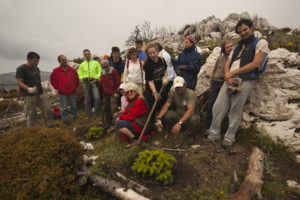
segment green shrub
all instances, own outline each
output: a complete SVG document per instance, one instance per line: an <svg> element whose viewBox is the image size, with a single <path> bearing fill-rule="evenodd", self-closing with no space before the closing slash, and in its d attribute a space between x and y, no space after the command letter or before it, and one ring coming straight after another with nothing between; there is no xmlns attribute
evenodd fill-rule
<svg viewBox="0 0 300 200"><path fill-rule="evenodd" d="M141 173L143 177L147 176L151 177L156 176L155 180L161 182L165 185L170 184L173 182L172 169L175 162L176 164L176 160L173 155L164 152L160 150L151 150L146 149L145 151L138 153L138 157L134 162L131 168L133 170L137 172L137 173Z"/></svg>
<svg viewBox="0 0 300 200"><path fill-rule="evenodd" d="M94 126L90 127L90 128L86 135L88 138L95 139L100 138L102 136L104 128L103 127L99 127Z"/></svg>
<svg viewBox="0 0 300 200"><path fill-rule="evenodd" d="M16 89L10 89L9 92L9 94L16 93L18 93L18 90Z"/></svg>
<svg viewBox="0 0 300 200"><path fill-rule="evenodd" d="M82 155L83 151L81 146L73 137L70 133L65 132L55 129L41 128L23 128L12 134L0 138L0 199L72 199L76 193L80 189L75 179L76 173L82 163Z"/></svg>
<svg viewBox="0 0 300 200"><path fill-rule="evenodd" d="M18 112L23 110L23 107L21 106L16 102L15 101L3 100L4 101L0 101L0 115L2 115L6 113Z"/></svg>

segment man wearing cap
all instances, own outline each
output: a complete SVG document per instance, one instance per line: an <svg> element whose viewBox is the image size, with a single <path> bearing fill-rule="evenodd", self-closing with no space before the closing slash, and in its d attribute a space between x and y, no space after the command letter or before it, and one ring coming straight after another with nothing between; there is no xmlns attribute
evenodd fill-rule
<svg viewBox="0 0 300 200"><path fill-rule="evenodd" d="M242 117L243 108L258 76L258 72L257 71L269 50L267 41L263 39L259 39L255 47L253 43L258 40L254 36L254 31L253 22L248 19L241 19L236 26L236 33L238 33L241 39L238 45L231 53L225 65L224 72L224 77L225 81L221 88L221 89L213 107L213 118L208 138L203 141L207 144L213 143L221 139L221 126L224 116L229 115L229 124L221 147L230 148L235 141L235 136L239 127ZM239 88L234 94L232 91L232 87Z"/></svg>
<svg viewBox="0 0 300 200"><path fill-rule="evenodd" d="M179 54L178 58L176 61L175 69L177 73L178 76L182 76L186 82L187 88L194 90L197 82L197 76L200 70L202 64L202 60L201 56L199 52L197 52L196 43L197 43L193 36L191 35L190 35L186 37L185 36L184 43L185 48L181 54Z"/></svg>
<svg viewBox="0 0 300 200"><path fill-rule="evenodd" d="M82 51L85 59L85 61L80 64L78 71L78 75L79 79L83 82L83 86L85 98L85 106L86 112L88 116L91 116L92 112L91 111L91 101L90 97L94 98L93 99L94 105L94 110L95 114L99 114L99 93L98 89L97 84L99 81L101 75L102 69L100 65L97 61L93 60L91 60L91 55L90 50L86 49Z"/></svg>
<svg viewBox="0 0 300 200"><path fill-rule="evenodd" d="M192 144L194 142L194 138L195 132L200 121L200 116L197 114L195 112L196 103L197 99L195 94L192 90L187 88L185 80L182 77L178 76L173 80L173 88L170 90L168 99L160 111L156 118L156 122L155 124L159 131L162 129L162 120L172 128L172 133L177 134L181 131L185 129L185 132L189 135L188 144ZM175 110L168 110L171 106L175 108Z"/></svg>
<svg viewBox="0 0 300 200"><path fill-rule="evenodd" d="M122 59L120 55L120 51L119 47L114 46L113 48L112 46L112 51L110 59L110 66L111 66L116 69L120 78L122 77L122 74L124 71L125 62ZM122 83L122 80L121 81Z"/></svg>

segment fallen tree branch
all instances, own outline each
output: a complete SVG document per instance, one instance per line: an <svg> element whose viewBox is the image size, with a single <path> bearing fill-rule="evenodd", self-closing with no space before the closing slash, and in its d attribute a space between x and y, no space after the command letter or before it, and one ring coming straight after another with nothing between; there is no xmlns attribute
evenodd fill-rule
<svg viewBox="0 0 300 200"><path fill-rule="evenodd" d="M94 175L93 175L89 177L89 181L91 182L93 187L94 187L110 194L118 198L125 200L151 200L137 193L131 189L126 190L126 189L121 187L119 184L112 180L107 179L100 176Z"/></svg>
<svg viewBox="0 0 300 200"><path fill-rule="evenodd" d="M264 152L257 147L254 147L250 156L249 161L248 169L247 170L245 179L241 185L238 191L234 194L233 199L234 200L249 200L256 195L260 199L262 199L261 190L263 182L262 179L263 179L264 159Z"/></svg>
<svg viewBox="0 0 300 200"><path fill-rule="evenodd" d="M124 181L125 181L128 187L140 193L145 194L145 193L147 194L151 194L149 193L150 191L151 190L142 185L126 177L119 172L117 172L116 175L122 179Z"/></svg>

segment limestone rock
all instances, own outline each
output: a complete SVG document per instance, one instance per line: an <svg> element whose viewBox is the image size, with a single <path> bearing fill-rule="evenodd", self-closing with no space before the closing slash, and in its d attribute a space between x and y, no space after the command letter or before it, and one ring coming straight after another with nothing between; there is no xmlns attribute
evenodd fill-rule
<svg viewBox="0 0 300 200"><path fill-rule="evenodd" d="M198 81L195 89L196 94L198 97L202 95L209 90L210 86L210 77L214 66L218 57L219 57L221 50L221 48L220 47L216 47L207 59L205 64L201 67L200 71L197 76Z"/></svg>
<svg viewBox="0 0 300 200"><path fill-rule="evenodd" d="M264 36L258 31L254 31L254 36L258 38L262 38Z"/></svg>
<svg viewBox="0 0 300 200"><path fill-rule="evenodd" d="M210 34L211 38L216 39L221 39L222 37L221 32L211 32Z"/></svg>
<svg viewBox="0 0 300 200"><path fill-rule="evenodd" d="M287 187L294 188L300 189L300 186L296 181L292 180L287 180L287 184L289 186Z"/></svg>

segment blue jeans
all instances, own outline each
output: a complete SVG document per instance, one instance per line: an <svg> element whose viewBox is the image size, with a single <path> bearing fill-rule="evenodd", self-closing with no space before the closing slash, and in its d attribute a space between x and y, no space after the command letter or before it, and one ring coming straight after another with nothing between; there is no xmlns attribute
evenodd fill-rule
<svg viewBox="0 0 300 200"><path fill-rule="evenodd" d="M85 98L85 107L87 115L90 116L92 114L91 109L91 105L92 99L93 97L94 109L95 114L99 114L99 93L98 88L96 84L97 83L91 84L89 84L89 92L88 89L88 84L83 83L84 94Z"/></svg>
<svg viewBox="0 0 300 200"><path fill-rule="evenodd" d="M68 119L68 102L70 105L70 112L73 119L77 118L76 117L77 112L76 103L76 93L71 93L73 94L63 95L59 95L60 99L61 111L61 118L63 121L67 121Z"/></svg>

